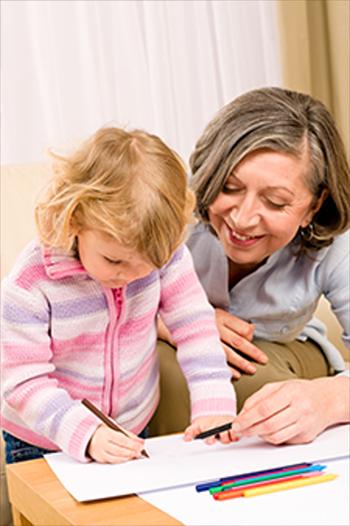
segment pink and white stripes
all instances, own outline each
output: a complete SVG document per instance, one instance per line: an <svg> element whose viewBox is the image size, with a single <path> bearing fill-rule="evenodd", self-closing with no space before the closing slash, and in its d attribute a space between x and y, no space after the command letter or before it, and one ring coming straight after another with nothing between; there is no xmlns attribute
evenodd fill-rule
<svg viewBox="0 0 350 526"><path fill-rule="evenodd" d="M103 288L89 277L81 265L74 257L43 249L34 241L23 252L18 263L3 284L2 313L2 428L28 442L54 450L61 449L78 460L86 461L85 452L87 444L99 422L80 402L82 398L88 398L101 409L133 432L139 433L149 421L157 405L159 395L156 350L156 315L160 313L178 346L178 359L188 382L191 394L192 418L210 414L235 414L235 397L224 355L215 325L213 313L194 271L189 251L183 245L163 268L116 291Z"/></svg>

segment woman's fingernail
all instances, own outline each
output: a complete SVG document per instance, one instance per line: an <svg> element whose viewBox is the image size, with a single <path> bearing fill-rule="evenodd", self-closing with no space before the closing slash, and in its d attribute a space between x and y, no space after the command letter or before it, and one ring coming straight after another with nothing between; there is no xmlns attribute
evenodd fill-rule
<svg viewBox="0 0 350 526"><path fill-rule="evenodd" d="M256 371L256 367L252 365L248 365L247 367L247 371L250 373L255 373Z"/></svg>

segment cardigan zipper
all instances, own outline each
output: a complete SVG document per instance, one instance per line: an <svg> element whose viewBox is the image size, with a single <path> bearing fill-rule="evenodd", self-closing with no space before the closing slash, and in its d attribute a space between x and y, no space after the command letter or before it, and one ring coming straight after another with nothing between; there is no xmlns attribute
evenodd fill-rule
<svg viewBox="0 0 350 526"><path fill-rule="evenodd" d="M116 407L116 402L113 409L113 393L115 378L116 367L114 366L117 343L118 324L122 308L122 289L116 289L116 296L111 289L105 291L110 315L110 322L107 330L105 354L105 387L103 397L103 409L109 416Z"/></svg>

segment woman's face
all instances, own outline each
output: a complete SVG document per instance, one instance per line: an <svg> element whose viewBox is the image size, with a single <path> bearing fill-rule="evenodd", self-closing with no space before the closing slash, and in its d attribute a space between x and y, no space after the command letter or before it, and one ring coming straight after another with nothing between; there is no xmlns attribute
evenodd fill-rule
<svg viewBox="0 0 350 526"><path fill-rule="evenodd" d="M313 198L312 194L304 182L308 164L306 156L299 158L286 153L275 152L270 150L261 150L247 155L237 166L228 178L223 189L209 208L209 219L221 242L228 258L237 265L250 267L258 265L274 252L288 244L295 236L299 228L307 226L321 204L321 198L317 207L313 207Z"/></svg>

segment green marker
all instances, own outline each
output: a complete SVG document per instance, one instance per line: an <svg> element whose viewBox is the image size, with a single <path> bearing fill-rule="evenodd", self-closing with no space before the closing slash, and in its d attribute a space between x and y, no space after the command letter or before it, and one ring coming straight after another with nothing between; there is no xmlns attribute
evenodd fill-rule
<svg viewBox="0 0 350 526"><path fill-rule="evenodd" d="M215 487L209 489L210 494L214 494L233 488L247 485L259 482L277 479L282 478L289 476L306 473L317 471L322 471L327 466L319 465L312 465L312 466L305 468L295 470L280 472L263 476L254 477L245 479L241 479L231 483L225 484L221 486Z"/></svg>

